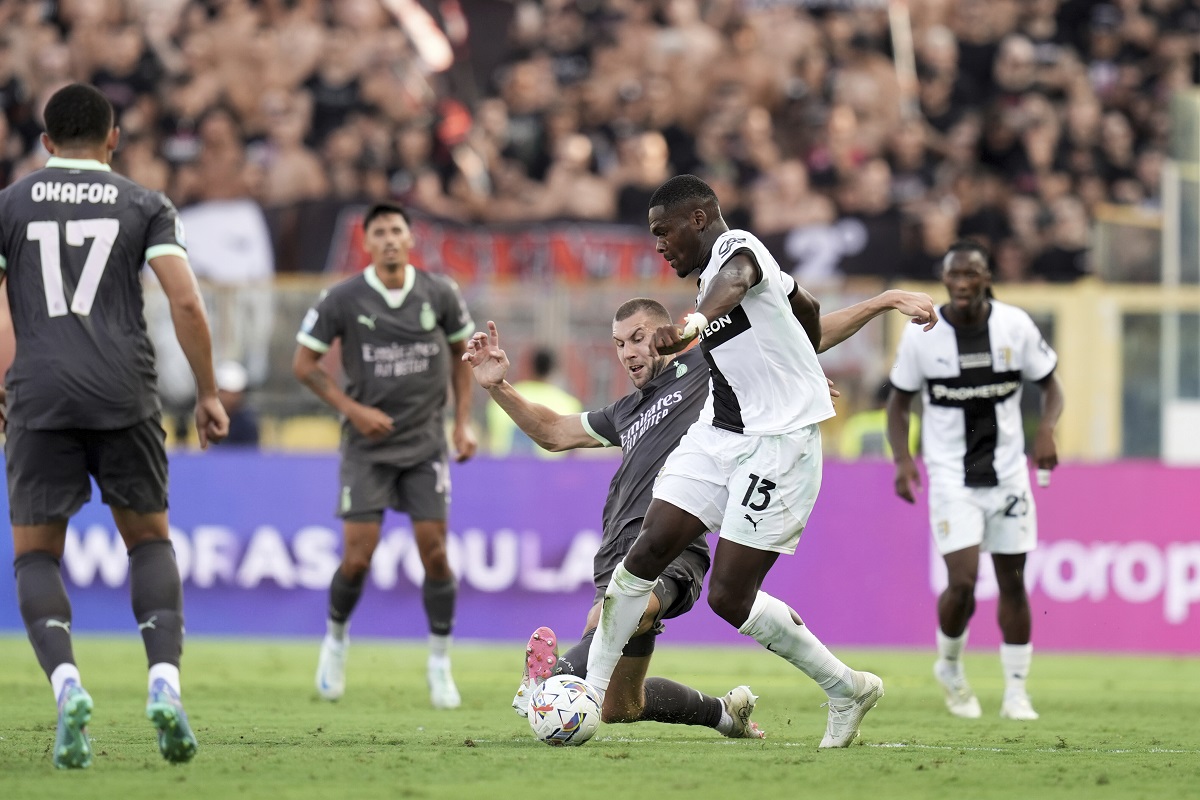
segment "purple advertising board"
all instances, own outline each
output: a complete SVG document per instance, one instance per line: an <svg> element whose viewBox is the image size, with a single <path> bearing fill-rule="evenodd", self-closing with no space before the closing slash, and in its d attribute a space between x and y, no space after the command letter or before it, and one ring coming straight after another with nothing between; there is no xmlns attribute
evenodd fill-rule
<svg viewBox="0 0 1200 800"><path fill-rule="evenodd" d="M1030 556L1027 574L1039 649L1200 653L1200 545L1194 521L1200 517L1200 471L1142 462L1092 466L1067 465L1056 472L1051 488L1036 488L1041 546ZM337 458L217 452L171 457L171 531L184 580L188 633L206 635L317 635L323 632L327 586L340 554L340 528L332 513L336 497ZM593 593L591 559L600 537L600 513L615 460L573 457L557 461L480 459L452 467L451 559L461 582L455 635L462 639L521 641L538 625L549 625L568 638L578 635ZM821 496L795 556L779 558L764 588L785 600L829 644L930 647L933 640L935 601L945 574L931 544L924 495L911 507L893 496L891 465L827 463ZM71 522L63 568L79 632L133 631L124 549L105 508L94 500ZM427 633L419 587L421 568L407 518L390 514L353 627L356 635L415 639ZM667 624L669 641L723 643L747 641L700 602L692 612ZM996 644L994 576L983 559L972 643ZM10 569L0 570L0 631L21 631ZM0 563L11 563L11 539L0 539Z"/></svg>

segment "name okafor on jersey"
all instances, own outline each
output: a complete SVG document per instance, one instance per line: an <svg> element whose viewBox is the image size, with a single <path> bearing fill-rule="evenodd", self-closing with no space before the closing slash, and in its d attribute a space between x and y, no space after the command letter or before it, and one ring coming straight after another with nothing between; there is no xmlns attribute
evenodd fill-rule
<svg viewBox="0 0 1200 800"><path fill-rule="evenodd" d="M1025 441L1020 405L1023 379L1040 382L1056 368L1057 358L1025 310L991 299L987 323L972 329L957 328L949 323L945 306L940 311L941 322L927 333L914 326L906 326L891 374L891 384L901 391L922 391L924 406L922 425L922 449L931 484L992 488L1026 470Z"/></svg>
<svg viewBox="0 0 1200 800"><path fill-rule="evenodd" d="M130 427L160 411L154 351L144 322L141 271L146 260L169 254L186 258L184 234L175 209L165 196L112 173L108 165L92 160L51 158L46 166L0 192L0 268L4 269L16 343L15 359L7 375L8 420L11 425L47 430L77 428L108 431Z"/></svg>
<svg viewBox="0 0 1200 800"><path fill-rule="evenodd" d="M451 370L449 343L461 341L472 334L475 326L454 281L406 265L402 289L389 290L371 265L361 273L332 287L306 314L296 341L319 353L326 353L336 338L341 340L341 363L348 382L346 392L351 399L389 414L396 424L392 433L381 441L368 440L347 420L343 422L342 449L344 456L405 467L439 457L447 447L443 422Z"/></svg>
<svg viewBox="0 0 1200 800"><path fill-rule="evenodd" d="M600 549L604 552L629 524L644 517L652 498L653 484L667 458L699 415L708 394L708 376L702 356L697 347L676 357L658 376L604 409L582 413L581 420L589 434L606 446L622 447L622 460L611 482L603 511L603 542ZM708 560L708 546L702 535L687 547ZM623 551L617 554L618 561L624 555Z"/></svg>
<svg viewBox="0 0 1200 800"><path fill-rule="evenodd" d="M791 311L790 298L797 288L791 276L784 273L766 247L753 234L737 229L724 232L714 244L710 258L699 278L698 306L720 269L738 253L746 253L757 263L763 276L747 293L742 303L723 316L711 320L700 334L700 346L710 370L711 393L699 420L736 433L768 435L790 432L832 417L835 413L824 374L811 341Z"/></svg>

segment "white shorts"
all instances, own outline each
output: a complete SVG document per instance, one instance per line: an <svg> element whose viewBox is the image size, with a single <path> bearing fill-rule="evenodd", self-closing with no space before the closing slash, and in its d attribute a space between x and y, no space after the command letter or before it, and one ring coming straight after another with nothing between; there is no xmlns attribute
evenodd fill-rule
<svg viewBox="0 0 1200 800"><path fill-rule="evenodd" d="M720 537L755 549L792 554L819 494L822 471L821 437L817 424L784 435L742 435L718 429L706 423L695 422L666 461L654 485L653 497L668 502L698 518L711 530L720 530Z"/></svg>
<svg viewBox="0 0 1200 800"><path fill-rule="evenodd" d="M983 552L1006 554L1028 553L1037 546L1036 509L1027 472L1023 470L1018 476L995 487L976 488L960 486L931 485L929 495L930 524L937 549L942 556L977 544Z"/></svg>

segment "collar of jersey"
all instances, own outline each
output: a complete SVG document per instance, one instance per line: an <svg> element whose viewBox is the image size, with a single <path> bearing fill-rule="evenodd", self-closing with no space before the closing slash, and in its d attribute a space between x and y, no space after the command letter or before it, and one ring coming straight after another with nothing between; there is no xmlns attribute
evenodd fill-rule
<svg viewBox="0 0 1200 800"><path fill-rule="evenodd" d="M76 159L57 157L50 157L46 164L46 168L57 168L111 172L111 166L92 159Z"/></svg>
<svg viewBox="0 0 1200 800"><path fill-rule="evenodd" d="M394 309L398 308L403 304L415 281L415 268L410 264L405 266L404 284L396 294L386 286L378 275L375 267L372 263L364 271L365 279L369 285L381 295L389 307Z"/></svg>

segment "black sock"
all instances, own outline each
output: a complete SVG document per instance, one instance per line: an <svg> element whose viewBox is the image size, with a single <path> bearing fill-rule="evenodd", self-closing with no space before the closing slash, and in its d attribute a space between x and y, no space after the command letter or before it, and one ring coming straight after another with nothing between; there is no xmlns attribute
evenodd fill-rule
<svg viewBox="0 0 1200 800"><path fill-rule="evenodd" d="M128 551L130 568L130 588L133 612L142 636L149 665L165 663L179 667L183 644L184 624L181 582L173 548L169 540L159 539L140 543Z"/></svg>
<svg viewBox="0 0 1200 800"><path fill-rule="evenodd" d="M454 578L441 581L437 581L426 578L423 585L423 603L427 616L431 633L441 636L447 636L451 634L454 626L457 586Z"/></svg>
<svg viewBox="0 0 1200 800"><path fill-rule="evenodd" d="M48 678L57 666L64 663L74 664L70 627L72 616L71 606L62 580L59 559L46 552L33 551L22 555L14 559L14 573L20 610L31 643L40 665Z"/></svg>
<svg viewBox="0 0 1200 800"><path fill-rule="evenodd" d="M348 621L362 594L366 576L365 572L353 580L346 578L340 568L335 571L330 587L328 615L331 620L337 623L344 623Z"/></svg>
<svg viewBox="0 0 1200 800"><path fill-rule="evenodd" d="M560 655L559 660L554 670L554 674L564 674L571 675L581 678L586 678L588 656L596 630L592 628L585 632L581 640L564 654Z"/></svg>
<svg viewBox="0 0 1200 800"><path fill-rule="evenodd" d="M719 699L701 693L689 687L661 677L650 677L645 680L645 705L639 721L655 721L673 724L698 725L715 728L722 718L723 704Z"/></svg>

